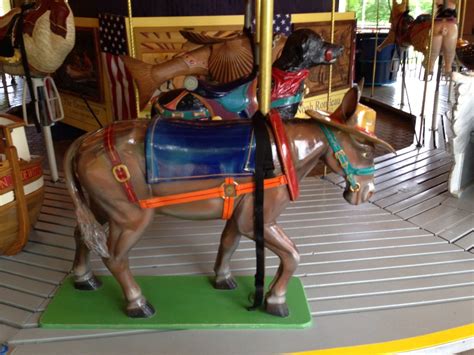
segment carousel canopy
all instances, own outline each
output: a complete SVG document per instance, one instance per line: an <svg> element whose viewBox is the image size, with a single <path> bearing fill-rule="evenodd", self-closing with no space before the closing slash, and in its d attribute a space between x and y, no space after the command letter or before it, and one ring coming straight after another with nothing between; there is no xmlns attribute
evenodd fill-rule
<svg viewBox="0 0 474 355"><path fill-rule="evenodd" d="M133 6L133 17L140 17L177 16L199 16L222 15L231 15L244 14L245 0L183 0L179 1L173 0L132 0ZM79 0L70 0L69 3L76 17L97 17L97 14L107 12L119 15L127 16L128 12L127 7L127 0L111 0L98 2ZM275 0L275 13L298 13L331 12L331 1L318 1L296 0L291 1L279 0Z"/></svg>

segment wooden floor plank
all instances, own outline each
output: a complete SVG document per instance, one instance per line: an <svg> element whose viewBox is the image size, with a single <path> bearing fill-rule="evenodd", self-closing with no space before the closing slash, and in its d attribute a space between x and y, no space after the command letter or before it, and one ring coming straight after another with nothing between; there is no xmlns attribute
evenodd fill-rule
<svg viewBox="0 0 474 355"><path fill-rule="evenodd" d="M65 260L70 261L74 261L75 251L69 249L65 249L60 247L52 246L34 242L30 242L25 246L24 251L27 252L39 255L51 257Z"/></svg>
<svg viewBox="0 0 474 355"><path fill-rule="evenodd" d="M441 161L429 165L429 167L423 167L415 170L411 170L407 173L389 178L384 182L376 184L377 192L375 198L372 200L376 201L381 198L385 196L385 190L389 190L394 187L401 185L406 188L406 187L414 185L421 184L422 182L445 173L449 171L451 167L450 164L445 161Z"/></svg>
<svg viewBox="0 0 474 355"><path fill-rule="evenodd" d="M43 282L36 280L26 278L18 275L10 274L0 271L0 285L8 288L26 293L33 295L39 296L44 298L49 296L54 289L55 289L57 285L50 283ZM57 281L58 283L63 280L62 279ZM0 301L2 295L0 291Z"/></svg>
<svg viewBox="0 0 474 355"><path fill-rule="evenodd" d="M45 198L44 203L43 201L43 206L47 206L56 208L60 208L65 210L74 211L74 204L73 206L72 202L66 202L53 200Z"/></svg>
<svg viewBox="0 0 474 355"><path fill-rule="evenodd" d="M74 239L70 236L65 236L46 232L34 230L30 233L29 240L48 245L56 246L61 247L67 249L75 249L75 244Z"/></svg>
<svg viewBox="0 0 474 355"><path fill-rule="evenodd" d="M467 216L464 220L459 221L457 224L452 226L448 229L441 232L440 235L442 237L453 243L470 232L474 231L474 221L471 216Z"/></svg>
<svg viewBox="0 0 474 355"><path fill-rule="evenodd" d="M76 216L74 212L71 210L67 210L59 208L52 207L44 205L43 205L41 209L41 213L50 215L55 216L59 216L63 218L69 218L75 220L76 220Z"/></svg>
<svg viewBox="0 0 474 355"><path fill-rule="evenodd" d="M376 295L365 297L356 297L344 299L328 300L316 300L310 303L313 315L323 315L338 314L377 310L384 309L396 309L411 306L419 306L437 303L444 303L463 300L474 300L474 286L470 285L466 286L462 285L457 287L455 286L447 288L433 290L423 291L410 290L404 293L400 293Z"/></svg>
<svg viewBox="0 0 474 355"><path fill-rule="evenodd" d="M446 198L447 185L441 184L429 190L420 193L410 198L408 198L385 208L386 210L396 214L404 219L407 219L441 204ZM432 196L436 193L439 193L439 195Z"/></svg>
<svg viewBox="0 0 474 355"><path fill-rule="evenodd" d="M76 220L71 218L63 217L55 215L51 215L43 213L41 213L38 219L39 221L49 223L55 225L70 227L74 228L77 224Z"/></svg>
<svg viewBox="0 0 474 355"><path fill-rule="evenodd" d="M33 266L38 266L50 270L62 272L68 272L71 268L71 262L55 258L47 257L33 254L25 252L21 252L15 256L15 261L21 263Z"/></svg>
<svg viewBox="0 0 474 355"><path fill-rule="evenodd" d="M426 152L421 156L416 156L393 165L389 165L383 168L377 168L375 174L375 183L378 184L402 175L408 174L425 169L429 169L431 165L442 166L440 165L449 164L452 160L452 158L444 152L441 152L435 155L430 154L430 152Z"/></svg>
<svg viewBox="0 0 474 355"><path fill-rule="evenodd" d="M321 247L317 249L313 247L306 247L300 248L300 265L337 262L335 263L374 259L381 259L406 255L420 255L434 253L440 253L458 251L462 250L445 242L440 243L436 241L432 244L425 243L421 245L416 244L412 245L408 244L403 246L387 247L357 250L358 249L320 251ZM213 253L207 253L202 255L170 256L166 256L160 257L158 256L130 259L130 269L157 268L171 272L179 268L188 270L193 267L197 267L201 270L205 270L212 269L217 251ZM232 260L232 264L237 268L242 267L254 266L254 252L250 250L245 250L241 251L237 250L235 255ZM103 270L106 268L100 260L95 260L91 262L93 269ZM275 255L269 255L266 259L269 265L278 264L279 260Z"/></svg>
<svg viewBox="0 0 474 355"><path fill-rule="evenodd" d="M320 287L328 287L342 285L369 284L377 282L386 282L390 280L411 280L421 278L432 277L434 278L442 276L455 275L464 275L464 279L469 279L469 274L474 271L474 258L468 258L463 261L459 260L453 260L449 262L436 263L435 261L427 262L423 262L419 264L402 264L385 268L383 266L379 267L356 269L349 269L348 272L323 270L309 274L301 275L301 279L306 288L314 285Z"/></svg>
<svg viewBox="0 0 474 355"><path fill-rule="evenodd" d="M45 222L40 221L36 223L34 228L37 230L64 235L74 236L74 228Z"/></svg>
<svg viewBox="0 0 474 355"><path fill-rule="evenodd" d="M26 310L31 312L35 312L39 308L45 298L36 296L9 288L7 288L0 286L0 303Z"/></svg>
<svg viewBox="0 0 474 355"><path fill-rule="evenodd" d="M469 251L474 248L474 232L472 232L464 236L456 242L456 245L460 246L465 250Z"/></svg>
<svg viewBox="0 0 474 355"><path fill-rule="evenodd" d="M28 279L32 279L49 283L56 284L64 278L66 274L65 272L57 271L43 268L36 265L31 265L20 262L15 259L11 258L4 258L0 257L0 271L2 271L23 277Z"/></svg>
<svg viewBox="0 0 474 355"><path fill-rule="evenodd" d="M449 174L446 173L433 178L425 182L418 184L414 183L410 186L398 186L384 191L390 192L384 197L375 201L375 204L383 208L385 208L391 205L414 196L418 194L432 189L439 185L445 185ZM438 195L438 190L432 190L430 193L434 196Z"/></svg>
<svg viewBox="0 0 474 355"><path fill-rule="evenodd" d="M33 313L19 308L3 304L0 303L0 323L5 323L3 324L9 325L20 328L31 316Z"/></svg>
<svg viewBox="0 0 474 355"><path fill-rule="evenodd" d="M443 225L444 220L448 221L452 216L455 220L455 222L460 222L457 218L459 212L464 212L463 218L470 213L463 211L459 211L456 209L441 205L431 209L408 220L409 221L426 229L434 233L440 232L437 230L431 230L432 225L434 229L439 229L439 224ZM448 227L451 224L447 223ZM442 221L439 223L437 222ZM438 228L435 227L438 226Z"/></svg>
<svg viewBox="0 0 474 355"><path fill-rule="evenodd" d="M453 275L436 275L432 277L418 277L410 279L405 279L393 280L395 279L379 280L363 283L336 285L332 284L322 285L315 285L304 287L309 301L320 301L341 300L351 298L357 298L387 295L402 294L410 292L431 292L435 290L441 290L459 287L472 287L474 291L474 279L465 274L457 274Z"/></svg>

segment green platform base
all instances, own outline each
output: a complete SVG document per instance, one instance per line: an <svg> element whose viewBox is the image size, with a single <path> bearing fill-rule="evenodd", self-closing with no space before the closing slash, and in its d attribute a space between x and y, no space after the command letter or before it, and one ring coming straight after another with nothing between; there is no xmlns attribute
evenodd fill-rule
<svg viewBox="0 0 474 355"><path fill-rule="evenodd" d="M40 319L40 326L45 328L68 329L95 329L100 328L129 329L274 329L310 327L312 319L302 284L298 278L292 278L288 286L287 301L291 316L284 318L269 315L262 310L248 311L247 307L251 304L248 297L254 293L254 278L249 276L237 277L238 287L234 290L217 290L213 288L210 277L204 276L139 276L135 278L149 301L155 308L156 314L148 319L130 319L124 313L124 303L120 287L112 276L102 276L103 287L96 291L79 291L74 288L72 278L66 279ZM269 285L270 277L265 280Z"/></svg>

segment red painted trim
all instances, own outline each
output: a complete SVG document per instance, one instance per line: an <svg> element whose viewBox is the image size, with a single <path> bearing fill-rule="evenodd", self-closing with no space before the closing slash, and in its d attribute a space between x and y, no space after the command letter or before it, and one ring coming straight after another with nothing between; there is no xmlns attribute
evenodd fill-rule
<svg viewBox="0 0 474 355"><path fill-rule="evenodd" d="M299 196L300 192L299 187L299 183L294 165L291 154L289 142L285 131L283 125L281 118L277 110L272 109L268 115L268 119L271 125L275 139L276 141L281 163L282 163L283 169L288 181L288 187L290 195L291 200L296 200Z"/></svg>
<svg viewBox="0 0 474 355"><path fill-rule="evenodd" d="M29 180L33 180L42 176L43 172L41 166L32 166L21 170L21 175L23 183L24 182ZM11 175L8 175L0 177L0 192L5 190L9 190L13 188L13 179Z"/></svg>
<svg viewBox="0 0 474 355"><path fill-rule="evenodd" d="M122 185L129 201L132 203L138 202L138 199L134 191L131 181L127 179L129 170L125 171L126 167L122 162L120 157L118 153L115 148L115 143L114 128L113 124L106 127L104 133L104 148L107 154L112 165L112 174L118 183Z"/></svg>

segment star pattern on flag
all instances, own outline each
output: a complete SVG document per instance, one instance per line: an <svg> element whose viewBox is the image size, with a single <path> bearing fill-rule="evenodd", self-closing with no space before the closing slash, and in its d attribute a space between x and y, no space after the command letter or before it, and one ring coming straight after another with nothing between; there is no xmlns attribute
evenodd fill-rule
<svg viewBox="0 0 474 355"><path fill-rule="evenodd" d="M292 33L291 18L291 14L276 14L274 15L273 24L273 30L274 34L282 34L286 36L288 36ZM253 19L252 24L252 31L255 32L255 19Z"/></svg>
<svg viewBox="0 0 474 355"><path fill-rule="evenodd" d="M111 14L104 13L106 14L98 14L99 23L100 45L102 52L108 53L116 55L123 55L128 54L128 50L126 40L126 34L125 17Z"/></svg>

